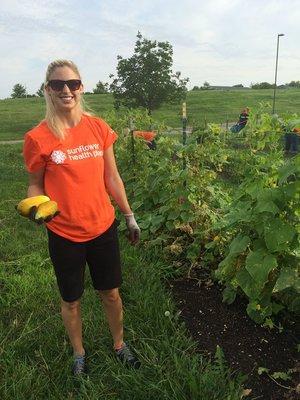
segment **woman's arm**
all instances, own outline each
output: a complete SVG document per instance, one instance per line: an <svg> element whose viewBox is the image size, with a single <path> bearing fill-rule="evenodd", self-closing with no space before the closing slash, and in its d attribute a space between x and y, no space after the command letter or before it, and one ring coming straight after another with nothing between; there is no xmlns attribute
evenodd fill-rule
<svg viewBox="0 0 300 400"><path fill-rule="evenodd" d="M122 213L124 214L128 231L128 238L132 245L137 244L140 238L140 229L137 224L132 211L128 203L124 185L118 171L115 160L113 149L113 144L108 149L104 151L104 178L106 187L109 194L110 194L117 204Z"/></svg>
<svg viewBox="0 0 300 400"><path fill-rule="evenodd" d="M45 168L42 168L36 172L32 173L29 173L29 184L27 193L27 197L31 197L41 195L45 195L44 188L44 178Z"/></svg>
<svg viewBox="0 0 300 400"><path fill-rule="evenodd" d="M113 144L109 148L104 151L104 178L106 187L108 192L116 202L119 208L123 214L132 214L132 210L130 208L127 198L123 182L119 174L116 163L113 150Z"/></svg>

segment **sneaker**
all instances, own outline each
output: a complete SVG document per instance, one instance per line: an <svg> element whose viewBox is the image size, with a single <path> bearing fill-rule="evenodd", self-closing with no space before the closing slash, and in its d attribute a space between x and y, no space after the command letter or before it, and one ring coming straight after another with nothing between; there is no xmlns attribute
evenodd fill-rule
<svg viewBox="0 0 300 400"><path fill-rule="evenodd" d="M81 355L83 356L75 356L72 370L73 375L76 377L82 376L82 375L87 373L87 371L85 355Z"/></svg>
<svg viewBox="0 0 300 400"><path fill-rule="evenodd" d="M124 341L122 348L118 350L115 350L117 358L125 365L132 368L137 369L141 366L141 364L137 357L133 354L131 350L125 342Z"/></svg>

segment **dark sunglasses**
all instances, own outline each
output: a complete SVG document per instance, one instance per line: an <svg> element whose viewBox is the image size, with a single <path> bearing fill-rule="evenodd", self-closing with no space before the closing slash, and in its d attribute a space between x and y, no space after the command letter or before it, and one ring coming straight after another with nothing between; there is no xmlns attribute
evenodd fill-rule
<svg viewBox="0 0 300 400"><path fill-rule="evenodd" d="M59 91L63 90L64 86L67 85L71 92L79 89L82 83L81 80L77 79L72 79L70 80L65 81L63 80L49 80L47 84L51 89L55 91Z"/></svg>

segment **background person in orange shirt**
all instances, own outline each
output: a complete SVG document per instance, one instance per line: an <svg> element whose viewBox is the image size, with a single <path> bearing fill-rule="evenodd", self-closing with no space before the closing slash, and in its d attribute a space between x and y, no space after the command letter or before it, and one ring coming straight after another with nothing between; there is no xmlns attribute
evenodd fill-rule
<svg viewBox="0 0 300 400"><path fill-rule="evenodd" d="M117 135L106 122L85 112L82 101L83 87L78 69L72 61L64 60L56 60L48 66L45 83L46 117L40 124L26 133L23 151L26 167L29 173L28 197L45 194L58 203L60 214L46 224L50 257L53 264L61 297L61 308L62 318L74 352L73 374L77 376L86 372L86 362L85 351L82 341L82 324L80 310L80 301L84 288L84 270L87 262L94 287L99 293L111 331L116 356L125 364L138 369L140 363L136 356L123 340L123 310L119 290L122 281L115 211L110 201L109 194L113 198L126 219L130 243L135 244L139 241L140 231L128 202L123 184L116 165L113 148Z"/></svg>

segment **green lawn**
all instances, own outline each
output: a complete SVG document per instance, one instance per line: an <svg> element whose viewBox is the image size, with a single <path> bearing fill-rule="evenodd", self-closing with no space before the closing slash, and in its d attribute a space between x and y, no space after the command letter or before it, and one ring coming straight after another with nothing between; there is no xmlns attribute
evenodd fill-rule
<svg viewBox="0 0 300 400"><path fill-rule="evenodd" d="M204 121L211 122L222 123L236 121L240 111L243 107L248 106L251 108L257 107L260 102L268 102L272 105L273 95L273 90L254 90L234 90L192 91L187 94L187 107L188 119L190 124L199 124L204 125ZM1 118L0 135L0 140L17 139L21 139L24 133L40 121L44 116L44 99L40 98L29 98L25 99L14 99L0 100L0 114ZM287 113L299 113L300 107L300 89L279 89L276 95L276 112L280 114ZM154 119L171 127L177 127L181 125L181 104L174 105L166 104L159 109L153 112ZM113 99L111 94L105 95L85 95L87 105L98 115L104 115L113 108Z"/></svg>
<svg viewBox="0 0 300 400"><path fill-rule="evenodd" d="M163 283L169 269L155 249L146 252L140 247L132 248L121 235L124 282L122 293L125 311L125 326L126 338L135 348L142 362L140 371L127 370L117 363L111 351L112 343L99 301L93 290L87 273L86 288L82 303L85 342L90 368L90 377L76 384L70 376L71 352L59 312L59 297L48 253L45 229L18 215L13 206L26 195L27 179L21 154L22 144L0 145L0 222L1 226L0 261L0 398L7 400L45 399L50 400L82 399L91 400L107 399L130 400L226 400L237 400L241 398L240 385L226 367L220 354L211 362L202 358L196 351L196 347L179 318L171 297ZM170 316L165 316L165 311L170 311Z"/></svg>

